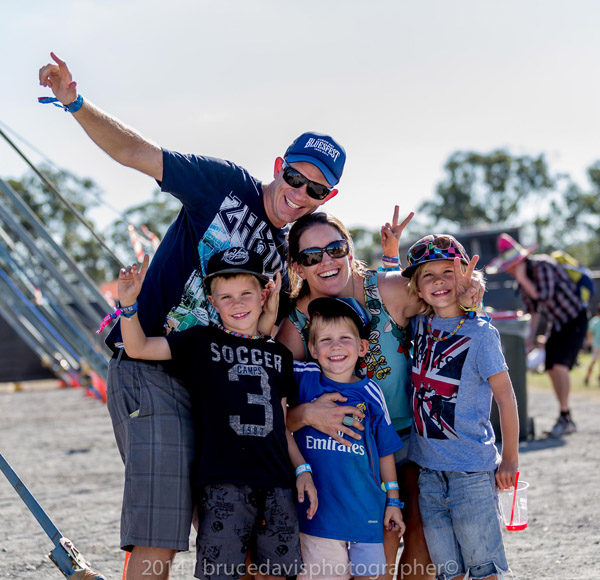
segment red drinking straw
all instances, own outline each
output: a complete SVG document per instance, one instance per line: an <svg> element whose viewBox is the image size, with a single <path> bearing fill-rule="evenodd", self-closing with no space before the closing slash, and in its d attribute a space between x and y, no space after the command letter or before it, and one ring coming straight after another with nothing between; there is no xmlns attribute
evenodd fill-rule
<svg viewBox="0 0 600 580"><path fill-rule="evenodd" d="M515 481L513 499L509 526L513 526L513 520L515 507L517 490L519 478L519 472L517 472Z"/></svg>

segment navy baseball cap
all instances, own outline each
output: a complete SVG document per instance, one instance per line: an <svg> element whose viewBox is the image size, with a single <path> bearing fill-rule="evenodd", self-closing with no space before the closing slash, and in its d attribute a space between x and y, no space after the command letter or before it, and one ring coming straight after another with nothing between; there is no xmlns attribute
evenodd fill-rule
<svg viewBox="0 0 600 580"><path fill-rule="evenodd" d="M326 318L333 317L349 317L355 324L359 332L360 338L368 338L369 334L369 327L371 319L371 315L356 299L349 297L321 297L311 301L308 306L308 313L311 318L315 312Z"/></svg>
<svg viewBox="0 0 600 580"><path fill-rule="evenodd" d="M301 135L289 146L284 155L284 159L289 163L300 162L307 162L316 166L323 174L330 187L335 186L341 179L346 158L345 149L330 136L318 133L308 132Z"/></svg>
<svg viewBox="0 0 600 580"><path fill-rule="evenodd" d="M215 276L226 274L249 274L256 277L263 282L267 282L270 278L264 273L263 266L263 261L260 255L255 252L242 247L231 247L215 254L209 259L206 269L206 274L203 279L205 283Z"/></svg>

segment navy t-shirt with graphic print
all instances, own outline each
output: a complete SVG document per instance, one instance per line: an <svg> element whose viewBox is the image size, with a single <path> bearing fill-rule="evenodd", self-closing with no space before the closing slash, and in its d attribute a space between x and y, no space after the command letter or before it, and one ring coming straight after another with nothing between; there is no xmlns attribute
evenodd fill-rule
<svg viewBox="0 0 600 580"><path fill-rule="evenodd" d="M193 473L195 485L223 483L286 488L292 487L295 478L288 451L284 415L281 400L296 390L291 352L284 346L271 340L245 338L229 334L212 325L208 327L197 326L184 331L170 334L167 338L171 351L174 371L183 381L191 395L192 413L196 438L196 458Z"/></svg>
<svg viewBox="0 0 600 580"><path fill-rule="evenodd" d="M152 260L138 299L140 323L147 336L160 336L173 330L180 331L198 324L205 326L211 321L218 322L218 316L206 298L202 282L207 262L212 255L233 246L241 246L255 251L263 257L265 272L271 275L282 272L284 290L288 288L285 260L287 248L285 237L288 228L275 228L269 221L264 208L262 183L254 178L244 169L228 161L203 156L189 155L163 150L163 179L160 184L162 190L170 193L180 200L183 206L176 219L170 226ZM114 344L123 342L118 321L106 339L107 345L114 351ZM286 300L282 294L282 312L286 307Z"/></svg>

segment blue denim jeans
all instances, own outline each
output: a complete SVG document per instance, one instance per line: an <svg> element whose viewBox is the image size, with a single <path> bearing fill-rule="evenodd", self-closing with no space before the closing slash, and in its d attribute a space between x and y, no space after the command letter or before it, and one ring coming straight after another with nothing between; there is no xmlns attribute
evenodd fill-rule
<svg viewBox="0 0 600 580"><path fill-rule="evenodd" d="M469 573L469 578L480 579L495 574L500 580L508 569L502 538L502 526L496 492L494 472L459 472L439 471L421 468L419 479L419 504L423 522L425 535L431 558L437 570L437 580L449 580L459 575Z"/></svg>

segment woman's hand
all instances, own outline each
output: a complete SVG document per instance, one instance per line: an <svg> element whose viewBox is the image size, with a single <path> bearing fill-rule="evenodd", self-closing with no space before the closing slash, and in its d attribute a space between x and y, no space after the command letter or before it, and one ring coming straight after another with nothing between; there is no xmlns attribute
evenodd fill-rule
<svg viewBox="0 0 600 580"><path fill-rule="evenodd" d="M381 242L383 254L384 256L393 257L398 256L398 248L402 233L405 228L414 216L414 212L410 212L408 216L398 225L399 211L399 207L397 204L394 209L393 219L391 225L389 222L381 227Z"/></svg>

